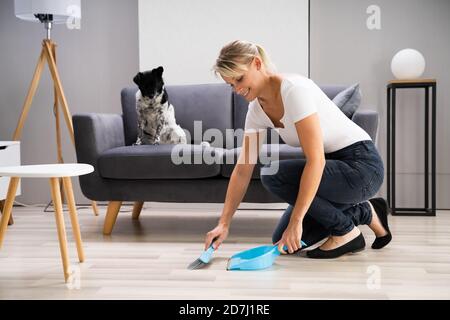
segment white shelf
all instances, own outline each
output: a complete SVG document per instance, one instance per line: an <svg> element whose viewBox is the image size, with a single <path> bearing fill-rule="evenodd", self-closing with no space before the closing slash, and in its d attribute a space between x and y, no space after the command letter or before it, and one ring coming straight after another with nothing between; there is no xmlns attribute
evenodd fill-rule
<svg viewBox="0 0 450 320"><path fill-rule="evenodd" d="M19 145L20 145L20 141L0 141L0 147L4 146Z"/></svg>

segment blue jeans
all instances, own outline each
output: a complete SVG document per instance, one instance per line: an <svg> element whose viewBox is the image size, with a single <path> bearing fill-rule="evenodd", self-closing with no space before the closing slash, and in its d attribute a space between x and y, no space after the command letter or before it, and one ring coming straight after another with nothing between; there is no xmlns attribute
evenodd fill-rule
<svg viewBox="0 0 450 320"><path fill-rule="evenodd" d="M382 185L384 176L384 168L382 160L375 146L371 140L358 142L335 152L325 154L326 163L318 190L303 220L303 227L302 240L309 246L331 235L339 236L347 233L353 229L355 225L370 224L372 217L371 209L367 200L374 196ZM290 220L291 214L296 201L299 190L300 181L307 159L278 160L278 171L274 174L268 168L270 164L261 168L261 181L264 187L288 203L288 207L281 218L273 234L272 240L274 244L279 241Z"/></svg>

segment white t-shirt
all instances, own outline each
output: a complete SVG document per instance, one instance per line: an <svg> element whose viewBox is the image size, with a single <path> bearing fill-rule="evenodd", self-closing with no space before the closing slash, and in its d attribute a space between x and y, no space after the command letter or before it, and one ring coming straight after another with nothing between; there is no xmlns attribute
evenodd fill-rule
<svg viewBox="0 0 450 320"><path fill-rule="evenodd" d="M370 136L361 128L344 114L312 80L300 75L284 75L281 85L281 93L284 109L284 114L280 121L284 126L284 128L276 128L259 103L257 98L250 102L246 116L245 127L245 132L269 128L274 128L285 142L289 145L296 147L301 147L296 129L295 123L314 113L318 114L323 135L323 141L325 154L339 150L359 141L371 140Z"/></svg>

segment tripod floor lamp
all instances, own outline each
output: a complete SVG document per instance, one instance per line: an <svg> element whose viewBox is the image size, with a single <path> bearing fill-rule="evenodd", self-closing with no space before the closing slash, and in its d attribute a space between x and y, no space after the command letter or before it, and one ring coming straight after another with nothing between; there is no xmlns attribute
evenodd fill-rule
<svg viewBox="0 0 450 320"><path fill-rule="evenodd" d="M47 63L50 71L54 86L54 105L53 110L55 118L56 126L57 158L59 163L63 163L61 144L60 111L62 111L69 133L72 143L75 146L72 120L60 78L56 63L56 44L51 39L51 31L53 24L67 24L68 27L81 18L80 0L15 0L15 15L20 19L44 24L48 36L42 42L42 49L38 61L23 107L17 126L14 133L13 140L19 140L22 132L23 127L32 103L33 98L37 89L45 63ZM93 200L92 205L95 215L98 215L98 209L96 204Z"/></svg>

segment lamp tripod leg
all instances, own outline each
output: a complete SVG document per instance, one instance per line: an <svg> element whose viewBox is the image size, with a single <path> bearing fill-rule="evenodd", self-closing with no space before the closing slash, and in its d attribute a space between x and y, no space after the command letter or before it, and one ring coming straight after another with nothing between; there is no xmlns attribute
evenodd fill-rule
<svg viewBox="0 0 450 320"><path fill-rule="evenodd" d="M40 79L42 71L45 61L45 51L43 47L40 55L29 89L25 100L19 120L17 126L13 135L13 141L17 141L20 139L23 127L29 111L32 101L37 89Z"/></svg>
<svg viewBox="0 0 450 320"><path fill-rule="evenodd" d="M73 127L71 115L68 106L67 102L60 79L58 70L56 64L56 45L50 40L44 40L43 44L45 48L45 54L52 77L54 83L55 101L55 108L56 112L55 115L57 119L57 133L58 155L58 162L59 160L63 161L62 156L60 136L59 116L58 99L59 98L64 116L65 121L69 131L69 135L71 139L73 146L75 146L74 132ZM92 204L93 210L95 215L98 215L98 209L96 204L93 200Z"/></svg>
<svg viewBox="0 0 450 320"><path fill-rule="evenodd" d="M41 76L45 61L45 52L44 48L42 48L33 76L27 95L25 99L21 114L18 121L16 128L14 132L12 140L16 141L20 140L20 139L24 124L28 115L33 99L40 81ZM12 214L10 215L9 225L14 224Z"/></svg>
<svg viewBox="0 0 450 320"><path fill-rule="evenodd" d="M53 81L56 89L56 93L61 103L63 109L64 115L69 132L70 137L74 146L76 145L74 140L72 120L71 120L67 102L60 79L53 54L52 49L55 45L49 40L44 40L44 45L46 49L45 54L48 64Z"/></svg>
<svg viewBox="0 0 450 320"><path fill-rule="evenodd" d="M57 159L58 163L64 163L62 152L61 132L60 125L60 119L58 101L58 95L56 85L54 85L54 102L53 111L55 119L56 129L57 154ZM65 202L65 194L63 191L63 182L61 177L59 180L61 198L63 205ZM51 46L51 47L54 60L56 66L56 46L53 42Z"/></svg>

